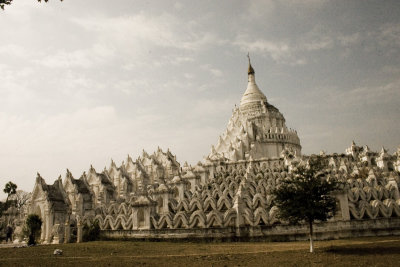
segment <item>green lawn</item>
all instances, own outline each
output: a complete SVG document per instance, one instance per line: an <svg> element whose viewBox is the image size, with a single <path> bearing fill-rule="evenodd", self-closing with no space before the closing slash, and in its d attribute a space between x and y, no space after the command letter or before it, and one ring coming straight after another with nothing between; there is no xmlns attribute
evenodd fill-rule
<svg viewBox="0 0 400 267"><path fill-rule="evenodd" d="M257 242L217 243L167 242L141 242L119 241L101 241L76 244L47 245L25 248L0 248L0 266L7 266L95 266L131 266L135 265L158 266L299 266L400 266L400 237L390 237L349 239L345 240L320 241L315 244L315 254L308 253L308 242L279 242L273 243ZM63 256L54 256L53 252L57 247L63 250Z"/></svg>

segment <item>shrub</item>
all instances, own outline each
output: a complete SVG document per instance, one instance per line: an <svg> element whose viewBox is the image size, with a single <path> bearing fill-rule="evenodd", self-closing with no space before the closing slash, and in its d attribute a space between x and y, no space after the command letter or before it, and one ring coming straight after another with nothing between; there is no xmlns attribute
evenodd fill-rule
<svg viewBox="0 0 400 267"><path fill-rule="evenodd" d="M28 245L35 245L36 243L36 239L40 234L41 227L42 223L42 221L38 215L34 214L29 214L26 220L26 229L28 233L29 238L28 241Z"/></svg>
<svg viewBox="0 0 400 267"><path fill-rule="evenodd" d="M90 224L86 224L83 228L83 241L93 241L98 240L100 233L100 228L98 220L95 220L94 222Z"/></svg>

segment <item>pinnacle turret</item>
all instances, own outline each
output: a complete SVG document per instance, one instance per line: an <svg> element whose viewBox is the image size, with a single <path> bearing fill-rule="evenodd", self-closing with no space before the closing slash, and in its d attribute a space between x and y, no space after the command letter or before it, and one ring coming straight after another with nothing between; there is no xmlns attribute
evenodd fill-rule
<svg viewBox="0 0 400 267"><path fill-rule="evenodd" d="M240 104L240 110L246 109L246 108L249 104L251 105L256 102L258 103L267 101L266 97L258 87L255 81L255 73L250 61L250 57L249 57L248 78L248 84L246 90L241 99Z"/></svg>

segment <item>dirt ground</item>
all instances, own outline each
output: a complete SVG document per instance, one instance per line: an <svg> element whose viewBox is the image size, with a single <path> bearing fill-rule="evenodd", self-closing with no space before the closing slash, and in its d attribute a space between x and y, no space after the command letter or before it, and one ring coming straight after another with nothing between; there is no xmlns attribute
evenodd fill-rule
<svg viewBox="0 0 400 267"><path fill-rule="evenodd" d="M178 242L144 242L122 241L102 241L77 244L44 245L35 247L17 248L4 247L0 249L0 266L145 266L399 266L400 258L400 237L365 238L325 241L319 241L315 243L315 253L309 253L309 242L262 242L208 243ZM57 257L52 253L56 248L63 249L63 255Z"/></svg>

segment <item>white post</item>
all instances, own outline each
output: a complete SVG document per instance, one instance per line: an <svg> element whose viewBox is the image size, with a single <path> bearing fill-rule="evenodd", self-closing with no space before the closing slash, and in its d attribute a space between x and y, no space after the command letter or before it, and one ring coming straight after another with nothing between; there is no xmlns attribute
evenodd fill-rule
<svg viewBox="0 0 400 267"><path fill-rule="evenodd" d="M69 221L67 221L65 222L64 237L64 243L69 243L70 241L70 228Z"/></svg>
<svg viewBox="0 0 400 267"><path fill-rule="evenodd" d="M346 192L345 191L336 195L336 196L339 201L339 202L341 213L342 218L340 218L344 221L349 221L350 219L350 214L348 202L348 196Z"/></svg>
<svg viewBox="0 0 400 267"><path fill-rule="evenodd" d="M309 234L310 242L310 253L313 253L314 252L313 243L313 224L310 220L309 224L310 230L309 228L310 232Z"/></svg>
<svg viewBox="0 0 400 267"><path fill-rule="evenodd" d="M82 241L82 234L83 228L81 223L80 220L77 224L77 243L81 243Z"/></svg>

